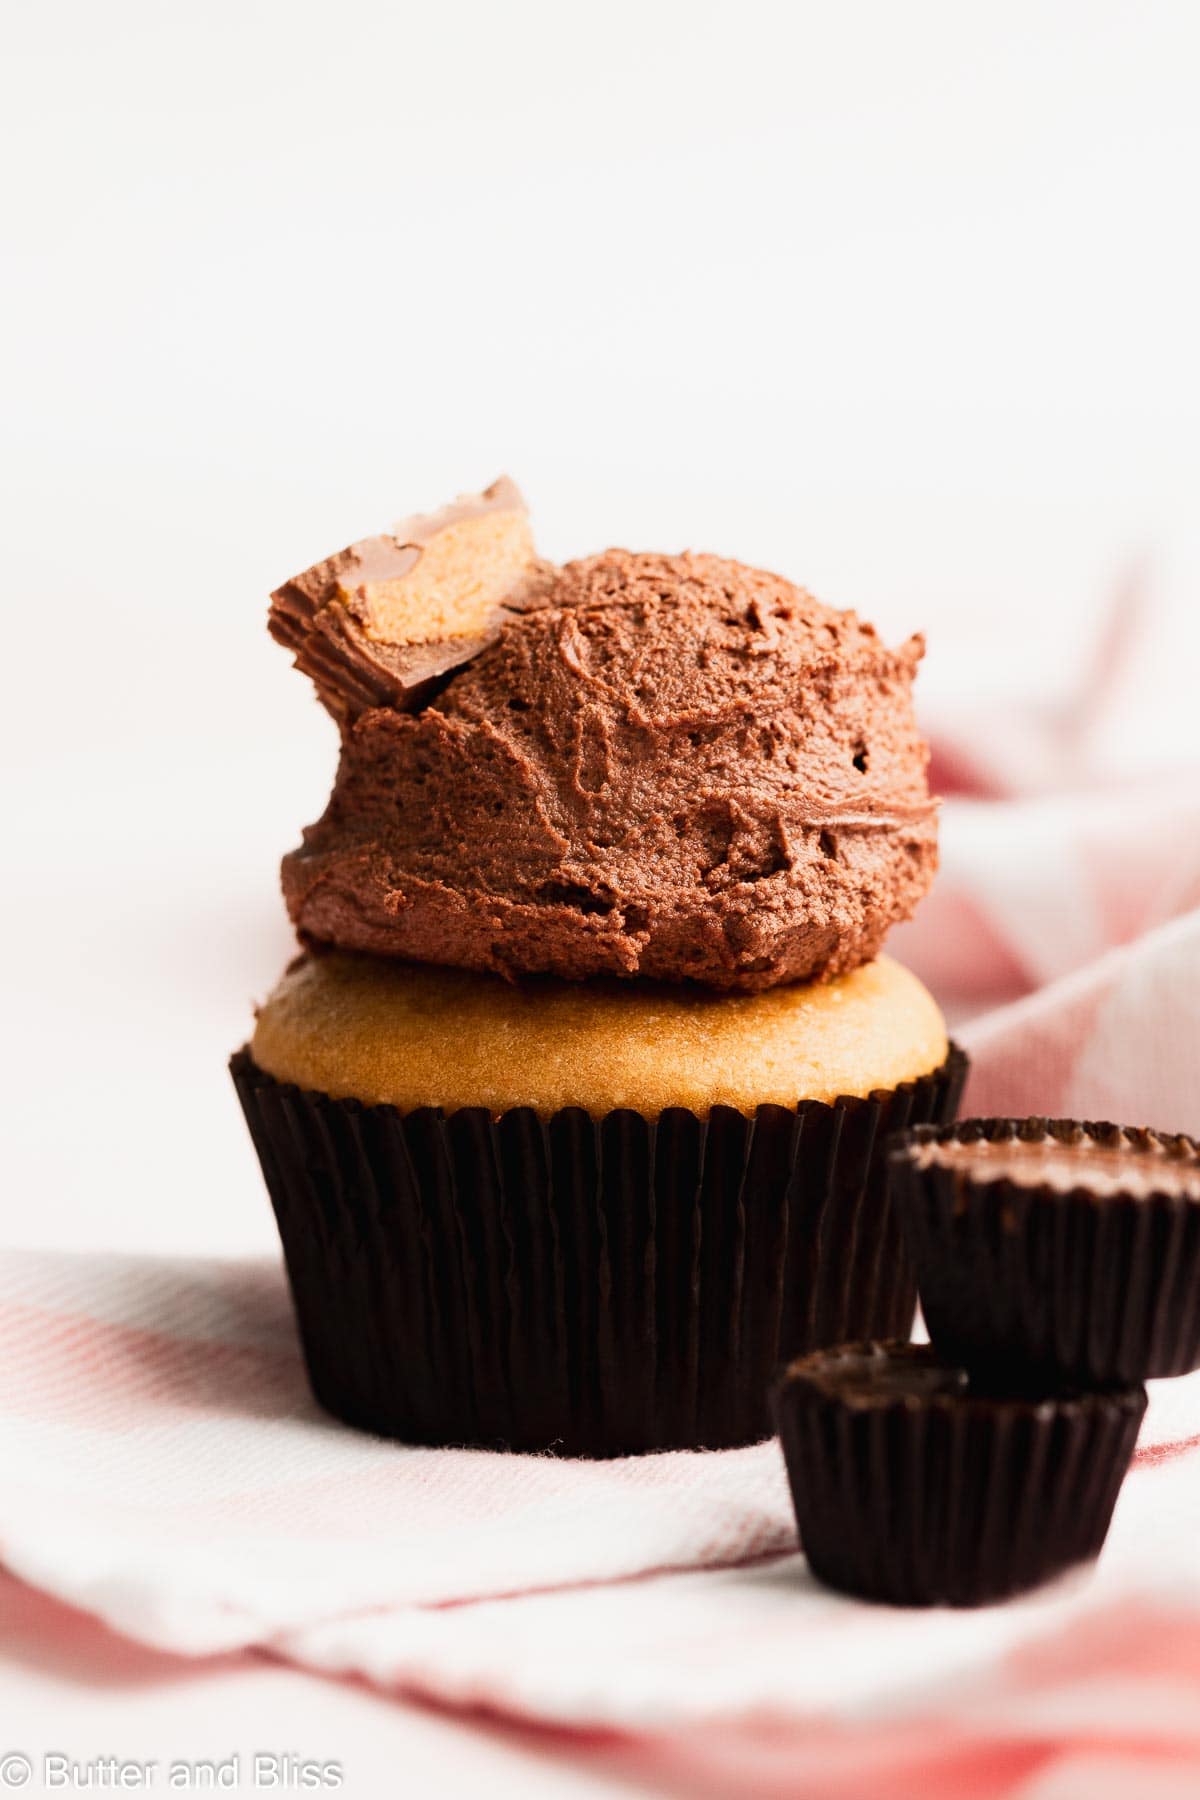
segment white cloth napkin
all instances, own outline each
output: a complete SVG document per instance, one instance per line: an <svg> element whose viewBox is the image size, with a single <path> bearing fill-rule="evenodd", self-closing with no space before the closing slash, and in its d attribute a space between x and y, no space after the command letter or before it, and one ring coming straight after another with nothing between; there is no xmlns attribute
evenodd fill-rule
<svg viewBox="0 0 1200 1800"><path fill-rule="evenodd" d="M310 1401L280 1271L268 1265L9 1253L0 1258L0 1557L15 1574L149 1645L191 1655L260 1646L308 1666L561 1724L645 1732L763 1716L789 1721L926 1709L948 1680L1000 1665L1012 1650L1119 1602L1194 1604L1200 1629L1200 1376L1159 1385L1101 1570L996 1610L925 1615L918 1663L908 1653L913 1615L843 1600L813 1583L798 1553L780 1453L774 1443L723 1453L674 1453L602 1463L396 1446L336 1426Z"/></svg>

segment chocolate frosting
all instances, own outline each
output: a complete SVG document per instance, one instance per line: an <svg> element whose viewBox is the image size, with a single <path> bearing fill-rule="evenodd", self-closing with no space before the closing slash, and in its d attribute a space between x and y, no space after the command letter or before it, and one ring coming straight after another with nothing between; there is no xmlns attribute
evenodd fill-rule
<svg viewBox="0 0 1200 1800"><path fill-rule="evenodd" d="M492 639L412 710L376 706L345 717L339 773L327 811L282 866L290 916L305 941L514 975L541 972L576 979L602 974L697 980L725 989L754 989L841 973L876 955L891 923L910 914L936 867L936 813L925 783L927 753L912 716L911 682L924 645L915 637L893 652L855 614L833 611L779 577L711 556L637 554L616 550L545 572L535 610L504 614Z"/></svg>

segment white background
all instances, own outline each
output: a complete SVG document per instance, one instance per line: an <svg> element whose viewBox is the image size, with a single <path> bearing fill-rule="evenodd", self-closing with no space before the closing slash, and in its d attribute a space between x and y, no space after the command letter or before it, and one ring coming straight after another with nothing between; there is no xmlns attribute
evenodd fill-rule
<svg viewBox="0 0 1200 1800"><path fill-rule="evenodd" d="M602 547L707 548L769 564L897 634L927 628L926 706L964 709L997 690L1036 698L1070 690L1113 584L1138 576L1159 609L1160 650L1133 673L1143 723L1121 754L1146 763L1197 731L1192 695L1200 651L1200 256L1200 9L1186 0L800 4L327 4L258 0L198 5L66 0L24 7L7 27L0 120L5 175L2 484L6 512L3 705L4 1241L239 1252L273 1247L269 1216L223 1067L289 951L276 860L320 809L333 772L334 733L262 623L269 587L350 539L509 471L526 489L543 549L557 558Z"/></svg>
<svg viewBox="0 0 1200 1800"><path fill-rule="evenodd" d="M6 55L5 499L4 952L14 1010L4 1044L11 1121L4 1226L8 1238L147 1246L270 1247L272 1233L222 1066L290 949L276 882L277 859L322 807L335 760L332 728L263 625L268 589L322 553L506 470L523 483L548 554L580 554L607 544L710 548L769 564L900 634L928 629L925 703L969 706L998 686L1045 694L1076 680L1110 587L1140 569L1177 629L1152 683L1151 729L1124 748L1145 757L1192 719L1200 581L1200 255L1200 10L1190 4L560 5L66 4L24 8Z"/></svg>

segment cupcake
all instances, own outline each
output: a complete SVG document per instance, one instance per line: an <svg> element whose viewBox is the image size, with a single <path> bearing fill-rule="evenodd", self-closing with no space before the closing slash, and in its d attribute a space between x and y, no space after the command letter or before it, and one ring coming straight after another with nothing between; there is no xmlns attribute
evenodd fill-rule
<svg viewBox="0 0 1200 1800"><path fill-rule="evenodd" d="M707 555L605 553L556 568L537 556L520 496L506 483L347 549L280 588L269 620L340 725L342 754L328 809L283 862L283 892L303 950L266 1003L232 1068L278 1220L314 1392L333 1414L403 1440L599 1454L749 1442L769 1433L769 1381L780 1360L844 1339L907 1335L916 1291L888 1195L881 1143L891 1129L952 1119L965 1069L934 1002L912 975L879 953L890 924L910 913L934 875L937 822L910 696L921 640L889 651L870 627L771 574Z"/></svg>

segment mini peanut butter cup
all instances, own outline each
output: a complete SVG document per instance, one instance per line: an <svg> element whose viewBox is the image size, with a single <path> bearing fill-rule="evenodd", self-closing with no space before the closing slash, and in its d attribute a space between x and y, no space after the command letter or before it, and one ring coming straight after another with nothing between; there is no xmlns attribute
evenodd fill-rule
<svg viewBox="0 0 1200 1800"><path fill-rule="evenodd" d="M773 1402L804 1552L814 1574L826 1584L856 1596L903 1605L973 1606L1002 1599L1099 1556L1147 1403L1144 1388L1004 1394L979 1386L966 1370L942 1360L931 1345L885 1342L852 1344L802 1357L782 1372Z"/></svg>
<svg viewBox="0 0 1200 1800"><path fill-rule="evenodd" d="M1108 1385L1178 1375L1200 1367L1200 1147L1194 1139L1110 1124L1034 1118L970 1120L949 1128L921 1127L894 1139L889 1157L894 1195L914 1262L928 1333L942 1355L991 1380Z"/></svg>

